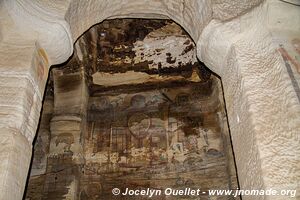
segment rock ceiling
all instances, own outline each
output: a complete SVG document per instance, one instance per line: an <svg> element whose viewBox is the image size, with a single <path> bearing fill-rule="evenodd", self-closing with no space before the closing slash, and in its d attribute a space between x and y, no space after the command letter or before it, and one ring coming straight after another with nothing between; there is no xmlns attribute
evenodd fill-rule
<svg viewBox="0 0 300 200"><path fill-rule="evenodd" d="M175 83L198 82L206 80L210 77L210 73L204 65L205 64L197 61L195 44L186 32L178 25L170 20L127 19L117 19L113 20L107 20L92 27L79 38L75 44L75 52L66 65L62 67L64 73L72 73L77 71L81 68L84 68L89 79L89 85L92 91L98 91L103 89L103 88L134 84L136 86L148 84L153 84L157 82L164 83Z"/></svg>

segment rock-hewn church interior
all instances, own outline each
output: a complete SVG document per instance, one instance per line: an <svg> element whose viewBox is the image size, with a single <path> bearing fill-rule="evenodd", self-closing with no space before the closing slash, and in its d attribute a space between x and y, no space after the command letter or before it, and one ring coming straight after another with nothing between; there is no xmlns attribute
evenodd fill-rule
<svg viewBox="0 0 300 200"><path fill-rule="evenodd" d="M188 34L177 24L171 20L123 19L116 19L105 21L92 27L79 38L75 44L76 50L68 62L52 69L48 80L41 119L35 143L31 170L25 199L68 199L76 189L79 194L79 199L112 199L111 190L116 187L120 189L127 187L136 188L182 188L189 187L200 188L204 191L210 189L236 189L238 186L220 78L211 72L196 56L195 44ZM200 199L210 199L204 193ZM191 197L187 195L178 199L190 199ZM167 199L161 196L156 199ZM229 199L225 196L218 199Z"/></svg>
<svg viewBox="0 0 300 200"><path fill-rule="evenodd" d="M189 200L300 200L300 0L73 0L1 0L0 6L0 200L109 200L118 199Z"/></svg>

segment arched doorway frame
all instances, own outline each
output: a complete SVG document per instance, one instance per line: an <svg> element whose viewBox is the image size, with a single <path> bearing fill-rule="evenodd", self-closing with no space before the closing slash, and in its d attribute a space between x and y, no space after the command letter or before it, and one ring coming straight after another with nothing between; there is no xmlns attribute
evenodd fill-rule
<svg viewBox="0 0 300 200"><path fill-rule="evenodd" d="M152 1L81 1L75 0L65 4L58 5L42 2L16 1L18 2L8 1L4 3L19 32L23 31L22 35L35 32L31 39L38 41L32 47L33 51L31 60L38 60L45 64L41 67L44 74L38 73L36 62L31 62L30 67L24 71L25 79L29 81L28 87L33 88L31 93L35 94L31 104L25 106L29 114L29 120L22 119L22 127L16 127L31 143L35 133L48 70L50 65L64 62L73 52L73 42L84 32L93 25L109 18L123 18L127 17L156 18L166 16L181 25L191 36L197 45L197 57L222 78L227 109L237 163L240 184L243 189L297 188L297 154L299 150L296 135L299 128L296 124L299 119L299 107L296 94L292 87L290 80L286 79L286 71L282 68L283 64L282 60L272 43L272 36L264 25L265 21L266 4L262 4L250 11L249 9L259 4L261 1L250 1L246 3L232 2L237 5L234 14L230 15L231 10L209 1ZM289 148L294 156L286 158L285 153ZM28 23L20 24L24 18L28 19ZM21 180L19 194L24 185ZM275 139L280 137L284 143Z"/></svg>

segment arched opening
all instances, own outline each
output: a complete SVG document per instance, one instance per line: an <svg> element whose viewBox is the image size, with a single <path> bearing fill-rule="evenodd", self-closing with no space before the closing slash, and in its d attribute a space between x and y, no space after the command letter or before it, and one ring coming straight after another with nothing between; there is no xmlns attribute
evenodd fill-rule
<svg viewBox="0 0 300 200"><path fill-rule="evenodd" d="M151 189L163 190L170 187L179 189L190 188L202 190L200 195L185 194L185 198L189 196L208 198L208 189L236 189L238 185L236 175L220 79L209 70L197 59L195 43L182 28L171 20L117 19L105 21L90 28L75 43L75 52L69 61L61 66L53 68L48 83L40 127L37 136L31 174L25 199L43 198L50 199L112 199L112 188L119 188L123 193L128 189ZM162 193L157 198L167 198Z"/></svg>
<svg viewBox="0 0 300 200"><path fill-rule="evenodd" d="M285 1L261 0L238 1L224 0L213 1L207 0L192 1L172 0L160 0L150 1L146 0L86 1L73 0L67 1L37 1L20 0L1 2L1 35L0 39L1 91L1 123L2 131L0 144L2 148L0 156L2 160L0 177L2 177L0 199L20 199L23 193L31 157L32 141L35 136L46 82L50 65L59 64L67 60L73 52L73 42L92 25L109 18L129 17L146 18L169 18L174 20L186 29L197 44L198 56L208 67L222 77L233 145L235 152L241 189L298 189L299 143L299 88L297 84L299 77L299 66L293 57L299 53L296 45L296 53L289 49L299 36L299 7ZM246 199L287 199L283 196L245 196ZM72 119L77 130L82 121L80 115L73 115ZM66 131L60 141L78 141ZM52 121L58 124L66 119L63 115ZM184 92L176 99L189 99ZM282 39L281 34L286 35Z"/></svg>

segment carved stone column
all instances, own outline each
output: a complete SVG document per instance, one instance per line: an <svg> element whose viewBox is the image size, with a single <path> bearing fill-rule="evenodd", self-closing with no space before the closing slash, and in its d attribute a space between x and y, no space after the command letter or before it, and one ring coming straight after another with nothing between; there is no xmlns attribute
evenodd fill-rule
<svg viewBox="0 0 300 200"><path fill-rule="evenodd" d="M22 199L23 194L31 158L32 150L32 141L35 136L36 130L38 124L44 88L46 82L49 66L46 52L32 41L28 40L18 41L19 35L11 35L12 39L15 37L16 44L8 41L0 42L0 131L1 129L0 139L0 199L6 200L7 199L14 200Z"/></svg>
<svg viewBox="0 0 300 200"><path fill-rule="evenodd" d="M43 189L48 199L55 199L63 196L72 199L77 199L78 192L77 190L80 174L80 165L84 163L83 148L83 143L84 143L82 135L85 129L86 113L86 109L88 98L88 93L86 81L83 69L80 69L75 72L67 72L63 69L53 69L54 93L54 114L50 124L51 136L46 179L46 187Z"/></svg>

